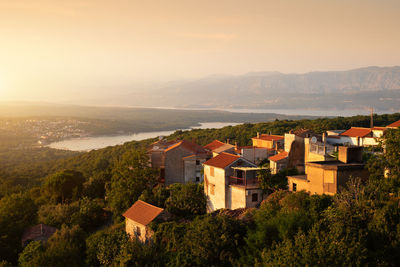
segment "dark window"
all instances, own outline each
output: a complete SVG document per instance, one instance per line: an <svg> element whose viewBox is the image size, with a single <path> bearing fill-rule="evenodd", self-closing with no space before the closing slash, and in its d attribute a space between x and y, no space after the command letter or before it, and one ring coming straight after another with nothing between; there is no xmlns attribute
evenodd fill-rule
<svg viewBox="0 0 400 267"><path fill-rule="evenodd" d="M293 191L296 191L297 189L297 184L295 183L293 183L292 186Z"/></svg>
<svg viewBox="0 0 400 267"><path fill-rule="evenodd" d="M200 182L200 177L196 177L196 182Z"/></svg>
<svg viewBox="0 0 400 267"><path fill-rule="evenodd" d="M258 202L258 194L257 193L253 193L252 196L252 202Z"/></svg>
<svg viewBox="0 0 400 267"><path fill-rule="evenodd" d="M196 165L200 165L200 160L196 160Z"/></svg>
<svg viewBox="0 0 400 267"><path fill-rule="evenodd" d="M137 236L141 236L141 231L140 227L137 226L136 229L136 234Z"/></svg>

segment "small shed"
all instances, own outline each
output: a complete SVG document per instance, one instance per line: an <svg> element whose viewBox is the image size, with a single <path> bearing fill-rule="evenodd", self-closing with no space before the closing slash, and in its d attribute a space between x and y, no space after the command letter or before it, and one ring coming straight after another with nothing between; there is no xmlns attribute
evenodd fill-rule
<svg viewBox="0 0 400 267"><path fill-rule="evenodd" d="M167 214L163 209L152 205L143 201L137 200L123 215L126 219L126 233L130 235L131 238L136 238L140 241L144 243L150 241L154 233L149 227L148 225L157 218L165 218Z"/></svg>

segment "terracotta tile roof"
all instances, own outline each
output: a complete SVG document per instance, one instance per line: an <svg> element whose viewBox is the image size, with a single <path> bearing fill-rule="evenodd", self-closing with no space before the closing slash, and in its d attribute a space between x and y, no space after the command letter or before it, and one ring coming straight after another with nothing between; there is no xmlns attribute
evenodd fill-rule
<svg viewBox="0 0 400 267"><path fill-rule="evenodd" d="M395 127L400 127L400 120L399 120L395 122L394 122L391 124L386 127L388 127L397 128Z"/></svg>
<svg viewBox="0 0 400 267"><path fill-rule="evenodd" d="M288 157L288 152L284 151L285 152L282 152L276 155L272 156L268 158L271 162L272 161L276 162L284 159Z"/></svg>
<svg viewBox="0 0 400 267"><path fill-rule="evenodd" d="M275 141L284 139L284 136L274 135L262 134L258 137L254 137L251 139L257 139L269 141Z"/></svg>
<svg viewBox="0 0 400 267"><path fill-rule="evenodd" d="M222 153L213 158L210 159L203 164L206 165L219 168L224 168L228 166L240 158L240 156L231 154L229 153L222 152Z"/></svg>
<svg viewBox="0 0 400 267"><path fill-rule="evenodd" d="M230 144L225 144L213 150L213 152L218 153L224 152L228 150L233 149L236 147Z"/></svg>
<svg viewBox="0 0 400 267"><path fill-rule="evenodd" d="M209 150L212 151L215 149L220 147L224 145L225 143L222 142L218 140L214 140L214 141L204 146L204 148Z"/></svg>
<svg viewBox="0 0 400 267"><path fill-rule="evenodd" d="M182 140L166 149L165 152L171 151L172 150L176 148L181 146L192 152L196 154L201 153L207 153L207 151L201 146L197 144L186 140Z"/></svg>
<svg viewBox="0 0 400 267"><path fill-rule="evenodd" d="M165 210L157 207L140 200L137 200L123 215L124 217L139 223L143 225L147 225L151 222L159 215Z"/></svg>
<svg viewBox="0 0 400 267"><path fill-rule="evenodd" d="M22 237L21 239L23 246L27 244L25 243L30 240L38 240L46 239L46 240L52 236L57 230L57 228L43 224L39 224L29 228L24 232Z"/></svg>
<svg viewBox="0 0 400 267"><path fill-rule="evenodd" d="M350 129L346 131L339 135L342 135L340 136L357 137L364 137L371 133L371 129L370 128L352 127Z"/></svg>

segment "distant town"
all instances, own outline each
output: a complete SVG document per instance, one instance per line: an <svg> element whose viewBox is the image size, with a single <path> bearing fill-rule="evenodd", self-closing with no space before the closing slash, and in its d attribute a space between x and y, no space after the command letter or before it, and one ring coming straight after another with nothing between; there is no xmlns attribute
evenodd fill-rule
<svg viewBox="0 0 400 267"><path fill-rule="evenodd" d="M23 135L28 136L37 140L37 145L46 145L52 142L65 139L77 137L84 137L90 135L90 132L86 131L83 126L87 126L90 122L74 119L0 119L0 130L8 133L14 135Z"/></svg>

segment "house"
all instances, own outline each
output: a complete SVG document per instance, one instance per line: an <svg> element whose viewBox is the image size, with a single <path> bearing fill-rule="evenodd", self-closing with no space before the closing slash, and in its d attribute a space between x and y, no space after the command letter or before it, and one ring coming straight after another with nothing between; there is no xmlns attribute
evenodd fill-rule
<svg viewBox="0 0 400 267"><path fill-rule="evenodd" d="M297 191L304 190L313 194L327 194L332 195L337 193L341 187L345 186L351 177L359 177L363 179L368 178L368 171L364 169L364 165L362 162L362 158L363 148L355 146L347 147L341 146L343 147L339 147L338 160L311 162L305 163L305 175L288 176L289 191Z"/></svg>
<svg viewBox="0 0 400 267"><path fill-rule="evenodd" d="M234 153L235 147L236 146L230 145L232 144L222 142L218 140L214 140L214 141L204 146L204 150L205 149L211 152L213 156L214 157L223 152L232 153Z"/></svg>
<svg viewBox="0 0 400 267"><path fill-rule="evenodd" d="M276 150L262 147L248 146L237 146L236 144L235 149L235 153L248 160L253 163L257 164L258 165L266 159L267 159L271 156L275 155L277 152Z"/></svg>
<svg viewBox="0 0 400 267"><path fill-rule="evenodd" d="M160 219L164 220L168 218L168 213L164 211L164 209L157 207L143 201L137 200L123 215L125 218L125 228L126 232L132 239L136 238L143 243L150 242L154 233L150 228L149 224L155 220Z"/></svg>
<svg viewBox="0 0 400 267"><path fill-rule="evenodd" d="M204 192L208 199L207 206L207 210L210 212L220 209L233 209L255 207L262 201L262 191L257 179L256 172L262 168L259 168L253 163L239 156L223 152L217 156L208 160L203 164L204 168Z"/></svg>
<svg viewBox="0 0 400 267"><path fill-rule="evenodd" d="M25 247L29 242L33 241L37 241L46 242L57 230L57 228L43 224L39 224L26 229L21 238L22 247Z"/></svg>
<svg viewBox="0 0 400 267"><path fill-rule="evenodd" d="M151 165L152 168L161 169L165 166L164 159L165 161L164 155L164 151L169 147L179 142L180 141L174 140L167 140L162 137L159 137L159 140L155 142L148 146L147 153L149 157Z"/></svg>
<svg viewBox="0 0 400 267"><path fill-rule="evenodd" d="M391 124L386 127L389 128L396 129L400 127L400 120L399 120L395 122L394 122Z"/></svg>
<svg viewBox="0 0 400 267"><path fill-rule="evenodd" d="M279 171L288 167L288 165L289 153L285 151L282 152L276 155L269 157L271 173L274 174L278 173Z"/></svg>
<svg viewBox="0 0 400 267"><path fill-rule="evenodd" d="M287 168L296 168L300 172L304 172L305 154L305 138L317 138L319 141L321 138L321 136L308 129L299 129L295 130L290 130L289 133L285 133L284 138L284 151L288 153Z"/></svg>
<svg viewBox="0 0 400 267"><path fill-rule="evenodd" d="M252 142L254 147L263 148L273 149L276 150L283 149L284 139L284 137L279 135L263 134L257 133L257 136L252 138Z"/></svg>
<svg viewBox="0 0 400 267"><path fill-rule="evenodd" d="M327 138L327 142L334 145L337 144L343 145L364 146L375 146L379 144L379 140L383 135L387 128L385 127L375 127L371 128L357 127L351 127L351 128L343 132L338 135L332 135L334 136L328 135Z"/></svg>
<svg viewBox="0 0 400 267"><path fill-rule="evenodd" d="M193 142L183 140L169 141L161 140L152 144L148 149L148 153L151 160L151 166L160 169L160 177L167 186L174 183L198 183L204 181L201 172L203 163L212 156L203 147Z"/></svg>
<svg viewBox="0 0 400 267"><path fill-rule="evenodd" d="M320 161L327 161L336 159L333 155L335 151L336 153L336 147L327 143L327 135L324 133L322 136L322 140L320 135L314 135L313 137L309 138L304 138L305 153L304 158L305 163L309 162Z"/></svg>

